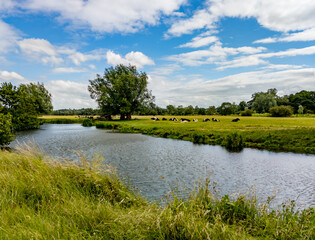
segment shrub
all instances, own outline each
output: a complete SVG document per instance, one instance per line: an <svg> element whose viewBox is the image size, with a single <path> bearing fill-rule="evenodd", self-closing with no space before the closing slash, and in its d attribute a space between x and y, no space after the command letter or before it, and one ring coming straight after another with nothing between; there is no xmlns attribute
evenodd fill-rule
<svg viewBox="0 0 315 240"><path fill-rule="evenodd" d="M243 116L252 116L253 111L251 109L247 109L243 111L241 111L240 115Z"/></svg>
<svg viewBox="0 0 315 240"><path fill-rule="evenodd" d="M82 123L82 126L87 127L93 126L92 125L92 120L90 119L84 119Z"/></svg>
<svg viewBox="0 0 315 240"><path fill-rule="evenodd" d="M112 124L102 123L98 123L94 126L96 126L96 128L108 129L112 129L113 127L113 125Z"/></svg>
<svg viewBox="0 0 315 240"><path fill-rule="evenodd" d="M233 132L235 133L228 134L226 138L226 143L225 145L228 150L235 151L239 151L243 149L244 145L242 135L237 133L238 132Z"/></svg>
<svg viewBox="0 0 315 240"><path fill-rule="evenodd" d="M288 117L292 115L293 113L293 111L291 107L289 106L279 106L275 107L272 107L269 111L272 117Z"/></svg>

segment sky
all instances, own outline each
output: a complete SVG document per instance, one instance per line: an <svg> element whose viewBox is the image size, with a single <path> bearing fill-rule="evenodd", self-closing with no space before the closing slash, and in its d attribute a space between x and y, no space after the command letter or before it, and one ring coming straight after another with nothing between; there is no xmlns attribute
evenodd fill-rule
<svg viewBox="0 0 315 240"><path fill-rule="evenodd" d="M159 106L175 105L207 107L213 105L217 107L223 102L232 102L249 101L253 93L275 88L280 96L306 90L315 91L315 0L119 0L0 0L0 82L11 82L16 85L32 82L42 82L52 95L53 109L98 107L90 97L87 88L90 80L95 79L97 74L103 75L105 69L118 64L135 65L140 72L145 72L148 76L148 86L155 98L155 103Z"/></svg>

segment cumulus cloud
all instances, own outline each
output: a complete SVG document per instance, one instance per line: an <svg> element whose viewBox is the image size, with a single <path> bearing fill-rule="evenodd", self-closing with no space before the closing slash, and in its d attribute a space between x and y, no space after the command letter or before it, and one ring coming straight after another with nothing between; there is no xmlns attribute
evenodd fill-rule
<svg viewBox="0 0 315 240"><path fill-rule="evenodd" d="M16 29L15 29L11 26L0 19L0 53L6 53L15 48L17 40L19 39L19 35Z"/></svg>
<svg viewBox="0 0 315 240"><path fill-rule="evenodd" d="M219 106L223 102L229 101L237 103L244 100L246 101L251 99L251 94L255 92L265 91L271 88L276 88L284 94L289 94L303 90L314 88L315 76L315 68L304 68L302 69L294 69L281 71L267 70L249 72L226 76L222 78L209 80L196 76L193 78L197 81L194 83L183 84L183 80L181 77L170 80L166 76L150 75L151 79L150 87L153 93L156 97L157 104L161 106L165 106L169 104L182 105L186 106L191 105L198 105L201 107L207 107L211 105Z"/></svg>
<svg viewBox="0 0 315 240"><path fill-rule="evenodd" d="M291 33L288 33L283 36L276 38L267 38L258 40L253 43L268 43L281 42L285 42L304 41L311 41L315 40L315 27L312 28L308 29L307 29L303 31Z"/></svg>
<svg viewBox="0 0 315 240"><path fill-rule="evenodd" d="M24 77L19 74L15 72L9 72L4 70L0 70L0 81L7 82L13 82L17 84L23 83L28 81L24 78Z"/></svg>
<svg viewBox="0 0 315 240"><path fill-rule="evenodd" d="M222 44L220 42L216 42L215 44L211 46L208 50L200 50L183 53L176 55L172 55L166 58L168 60L182 63L183 65L192 66L197 66L205 64L209 64L216 63L220 61L224 61L229 56L241 54L252 54L259 53L266 50L266 48L262 47L256 47L258 48L250 47L242 47L236 48L222 47Z"/></svg>
<svg viewBox="0 0 315 240"><path fill-rule="evenodd" d="M255 18L261 26L271 30L286 33L294 31L301 31L297 33L288 34L288 38L282 38L283 41L297 41L308 39L314 39L315 17L315 2L311 0L290 1L284 0L263 0L208 0L204 8L195 12L192 17L175 22L167 32L168 35L177 36L184 34L190 33L195 30L204 28L209 29L216 28L216 24L221 18L228 17L251 18ZM269 39L268 41L273 41L273 39Z"/></svg>
<svg viewBox="0 0 315 240"><path fill-rule="evenodd" d="M28 56L34 59L36 59L46 64L49 63L56 65L57 65L63 62L62 58L58 56L59 54L56 48L48 41L44 39L39 39L32 38L28 39L24 39L18 42L18 44L22 52Z"/></svg>
<svg viewBox="0 0 315 240"><path fill-rule="evenodd" d="M142 53L140 52L134 52L132 51L126 54L125 57L120 56L122 55L117 54L112 51L108 51L106 54L106 57L108 64L115 65L121 64L128 65L133 65L137 67L137 68L141 68L146 65L154 65L154 61Z"/></svg>
<svg viewBox="0 0 315 240"><path fill-rule="evenodd" d="M73 108L77 108L96 107L95 101L91 99L88 90L87 91L88 84L85 84L71 81L59 80L49 81L44 83L47 89L52 95L52 102L54 109Z"/></svg>
<svg viewBox="0 0 315 240"><path fill-rule="evenodd" d="M161 0L157 1L137 0L88 0L90 1L82 0L25 0L19 3L19 7L26 10L51 13L57 14L58 20L69 23L76 28L88 27L91 30L99 32L113 32L132 33L137 31L147 25L158 25L161 15L171 15L178 10L180 6L186 2L186 0Z"/></svg>

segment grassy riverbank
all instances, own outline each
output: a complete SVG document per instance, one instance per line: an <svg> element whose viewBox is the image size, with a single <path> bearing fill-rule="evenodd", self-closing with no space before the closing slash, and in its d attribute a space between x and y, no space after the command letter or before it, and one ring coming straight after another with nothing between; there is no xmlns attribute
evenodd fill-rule
<svg viewBox="0 0 315 240"><path fill-rule="evenodd" d="M268 204L258 205L255 198L240 196L235 200L231 200L229 196L218 199L208 189L208 183L193 194L186 200L180 200L175 197L167 203L166 207L162 207L157 204L148 202L130 191L118 178L114 171L110 167L101 165L101 160L96 158L91 162L82 157L79 164L75 164L65 161L51 159L33 150L20 149L21 153L0 152L0 239L7 239L315 239L315 215L314 207L297 213L292 205L283 205L282 210L274 211L268 209Z"/></svg>
<svg viewBox="0 0 315 240"><path fill-rule="evenodd" d="M136 132L168 138L179 139L190 141L197 143L206 144L227 146L229 137L235 142L242 141L242 146L275 151L287 151L299 153L306 153L315 154L315 118L309 117L276 118L266 117L238 117L242 120L238 122L231 122L236 116L188 116L187 119L198 119L198 122L194 122L184 123L168 121L153 121L148 117L138 117L139 120L125 121L95 122L96 126L102 128L115 128L122 132ZM42 117L46 122L55 123L65 121L78 121L82 120L74 117ZM205 117L210 118L214 117L220 120L220 122L201 122ZM160 120L164 117L169 120L170 116L159 116Z"/></svg>

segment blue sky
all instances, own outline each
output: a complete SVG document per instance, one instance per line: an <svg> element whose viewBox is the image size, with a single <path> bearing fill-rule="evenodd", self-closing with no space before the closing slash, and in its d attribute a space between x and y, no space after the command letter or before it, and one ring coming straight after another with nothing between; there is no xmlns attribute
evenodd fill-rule
<svg viewBox="0 0 315 240"><path fill-rule="evenodd" d="M96 107L87 90L88 80L96 78L96 74L103 74L105 68L119 64L129 64L136 65L138 70L146 72L149 78L149 87L156 98L156 104L163 107L170 104L177 105L207 107L211 105L218 106L225 101L238 103L243 100L249 101L253 92L264 91L270 88L277 88L279 95L289 94L304 90L315 90L315 1L311 0L191 0L114 0L0 0L0 82L9 81L15 84L41 81L52 94L54 109L68 108Z"/></svg>

